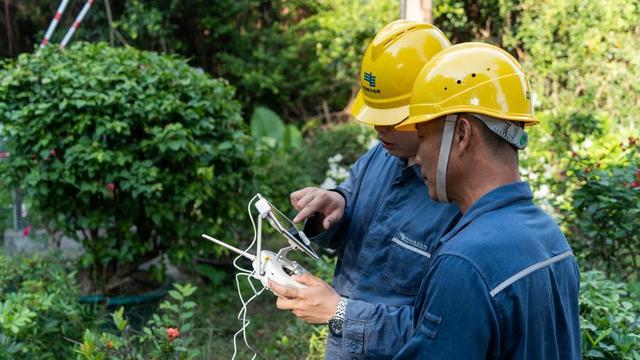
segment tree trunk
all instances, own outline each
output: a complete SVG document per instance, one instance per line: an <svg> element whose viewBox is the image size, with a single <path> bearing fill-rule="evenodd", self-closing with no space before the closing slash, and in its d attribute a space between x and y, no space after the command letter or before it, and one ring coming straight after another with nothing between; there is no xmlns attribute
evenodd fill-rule
<svg viewBox="0 0 640 360"><path fill-rule="evenodd" d="M429 23L432 23L432 0L400 0L400 18L413 21Z"/></svg>
<svg viewBox="0 0 640 360"><path fill-rule="evenodd" d="M16 56L14 54L13 43L12 24L10 12L10 0L6 0L4 1L5 15L5 23L7 34L7 41L8 45L9 55L12 58Z"/></svg>

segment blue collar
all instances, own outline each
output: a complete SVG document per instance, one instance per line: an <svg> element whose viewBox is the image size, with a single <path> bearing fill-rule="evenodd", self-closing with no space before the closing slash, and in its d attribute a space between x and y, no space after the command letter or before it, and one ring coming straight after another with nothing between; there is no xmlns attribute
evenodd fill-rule
<svg viewBox="0 0 640 360"><path fill-rule="evenodd" d="M445 243L453 237L460 231L475 219L484 214L491 211L508 205L514 202L522 200L533 200L533 194L528 183L522 181L501 186L487 193L475 202L462 217L453 229L440 239L439 243Z"/></svg>
<svg viewBox="0 0 640 360"><path fill-rule="evenodd" d="M385 152L386 156L393 156L398 166L402 168L401 174L398 176L403 178L406 177L405 172L410 168L412 169L415 174L421 182L423 181L423 177L422 177L420 165L416 164L412 165L413 166L408 166L408 160L406 159L396 157L393 155L391 155L385 148Z"/></svg>
<svg viewBox="0 0 640 360"><path fill-rule="evenodd" d="M422 181L423 181L423 178L421 173L421 169L419 165L415 164L412 167L417 177Z"/></svg>

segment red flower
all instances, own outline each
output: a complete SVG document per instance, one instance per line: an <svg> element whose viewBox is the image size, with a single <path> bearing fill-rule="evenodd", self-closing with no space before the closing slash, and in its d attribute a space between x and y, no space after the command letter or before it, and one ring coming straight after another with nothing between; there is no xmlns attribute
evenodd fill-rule
<svg viewBox="0 0 640 360"><path fill-rule="evenodd" d="M55 148L50 150L50 155L54 157L58 156L57 155L56 149Z"/></svg>
<svg viewBox="0 0 640 360"><path fill-rule="evenodd" d="M109 191L113 193L115 191L116 187L115 183L111 182L107 184L106 187Z"/></svg>
<svg viewBox="0 0 640 360"><path fill-rule="evenodd" d="M171 342L176 338L180 336L180 332L179 332L178 328L170 328L170 327L166 329L167 337L168 341Z"/></svg>
<svg viewBox="0 0 640 360"><path fill-rule="evenodd" d="M640 188L640 181L636 181L638 180L635 181L631 183L631 188L636 189L636 188Z"/></svg>
<svg viewBox="0 0 640 360"><path fill-rule="evenodd" d="M30 225L26 227L22 230L22 233L24 237L29 236L29 235L31 231L31 227Z"/></svg>
<svg viewBox="0 0 640 360"><path fill-rule="evenodd" d="M9 157L9 153L8 152L0 151L0 159L7 158Z"/></svg>

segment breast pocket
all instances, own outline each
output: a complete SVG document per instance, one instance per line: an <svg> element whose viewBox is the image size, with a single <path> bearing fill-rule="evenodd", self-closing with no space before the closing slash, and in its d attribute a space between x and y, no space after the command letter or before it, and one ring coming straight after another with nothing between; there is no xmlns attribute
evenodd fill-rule
<svg viewBox="0 0 640 360"><path fill-rule="evenodd" d="M422 279L425 274L427 265L431 255L428 251L428 246L411 238L402 232L398 232L391 238L386 250L387 255L387 259L383 274L383 277L386 283L397 292L404 295L416 295L419 289Z"/></svg>

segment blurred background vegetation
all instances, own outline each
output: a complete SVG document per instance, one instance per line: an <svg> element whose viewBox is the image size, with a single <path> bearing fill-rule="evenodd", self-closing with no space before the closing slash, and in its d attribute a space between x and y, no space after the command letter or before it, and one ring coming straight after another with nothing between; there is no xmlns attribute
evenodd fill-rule
<svg viewBox="0 0 640 360"><path fill-rule="evenodd" d="M164 217L150 222L159 225L174 222L179 233L158 225L157 249L140 245L140 236L120 237L77 262L54 262L63 270L53 274L61 285L70 274L101 264L117 267L130 260L123 255L146 254L158 249L167 254L199 288L192 296L197 305L188 344L200 353L195 357L226 358L232 351L230 340L240 323L234 320L238 307L228 255L190 237L199 232L215 232L240 243L250 235L249 221L242 209L253 193L260 191L283 209L289 209L288 194L296 188L340 182L349 166L375 140L371 129L349 122L348 110L358 87L359 61L369 40L382 25L399 17L399 0L327 0L218 0L116 0L96 1L64 54L49 48L39 58L33 55L59 2L55 1L0 0L0 123L13 155L0 161L0 228L10 225L10 186L22 186L34 226L62 230L62 224L102 208L79 227L112 230L113 235L135 223L133 211L113 221L114 197L108 183L130 182L130 188L119 188L124 199L144 199L160 186L167 196L144 200ZM640 359L640 172L639 168L640 62L640 3L636 0L587 1L571 0L432 0L432 19L454 42L483 41L502 46L521 61L531 80L540 126L531 129L531 143L521 156L523 177L532 183L538 203L559 222L579 259L582 272L581 307L584 358ZM43 258L2 264L23 269L21 278L8 271L0 284L0 350L7 354L38 354L39 358L53 357L90 343L104 350L113 338L82 335L85 329L110 333L99 321L101 308L87 313L72 297L43 307L43 300L58 293L54 287L34 286ZM323 328L309 326L273 309L273 299L265 294L252 311L251 342L268 358L322 358ZM137 168L193 172L203 191L185 190L185 178L167 176L146 182L122 170L139 161ZM51 42L57 44L84 2L71 1ZM306 266L330 280L332 263L329 258ZM161 154L172 146L190 160L175 164ZM127 145L148 140L149 150L112 146L119 136ZM93 197L81 204L65 203L61 199L77 197L80 189ZM96 159L93 142L112 152L105 159ZM98 119L105 130L96 136L96 127L86 127L86 119ZM211 157L204 158L200 141L212 142ZM71 145L83 155L73 160L65 155ZM148 121L141 131L126 131L143 118ZM45 342L46 338L69 345L62 350ZM123 69L130 69L128 82L116 75ZM95 177L83 175L87 168L95 168ZM136 66L157 70L135 71ZM68 97L69 108L59 106ZM175 102L162 102L175 94ZM185 215L171 220L171 213ZM46 112L55 108L55 118Z"/></svg>

